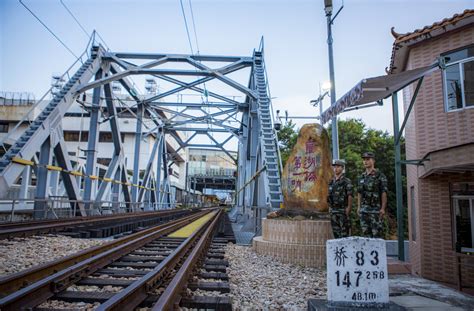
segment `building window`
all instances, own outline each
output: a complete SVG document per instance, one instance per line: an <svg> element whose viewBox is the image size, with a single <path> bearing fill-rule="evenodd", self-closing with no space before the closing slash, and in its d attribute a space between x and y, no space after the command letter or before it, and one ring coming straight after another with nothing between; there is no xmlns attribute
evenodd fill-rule
<svg viewBox="0 0 474 311"><path fill-rule="evenodd" d="M113 142L112 133L110 132L100 132L99 135L99 142Z"/></svg>
<svg viewBox="0 0 474 311"><path fill-rule="evenodd" d="M441 55L445 58L446 67L443 73L444 85L444 91L446 111L450 111L472 107L474 107L474 45Z"/></svg>
<svg viewBox="0 0 474 311"><path fill-rule="evenodd" d="M65 131L63 132L64 140L67 141L72 141L76 142L79 141L79 137L81 136L81 137L80 141L83 142L87 142L88 140L88 132L84 131L81 132L81 135L79 134L80 132L78 131Z"/></svg>
<svg viewBox="0 0 474 311"><path fill-rule="evenodd" d="M111 160L111 158L97 158L97 163L104 165L104 166L108 166L110 164Z"/></svg>
<svg viewBox="0 0 474 311"><path fill-rule="evenodd" d="M417 221L417 216L415 202L415 188L416 187L412 186L410 188L410 192L411 212L411 237L412 241L416 241L417 229L417 225L416 227Z"/></svg>
<svg viewBox="0 0 474 311"><path fill-rule="evenodd" d="M8 133L9 125L7 122L0 122L0 133Z"/></svg>
<svg viewBox="0 0 474 311"><path fill-rule="evenodd" d="M112 132L100 132L99 135L99 142L113 142L113 137ZM122 142L123 143L125 139L125 133L120 133Z"/></svg>
<svg viewBox="0 0 474 311"><path fill-rule="evenodd" d="M452 194L454 213L454 238L456 251L461 252L473 252L474 250L474 182L470 183L457 183L452 185Z"/></svg>

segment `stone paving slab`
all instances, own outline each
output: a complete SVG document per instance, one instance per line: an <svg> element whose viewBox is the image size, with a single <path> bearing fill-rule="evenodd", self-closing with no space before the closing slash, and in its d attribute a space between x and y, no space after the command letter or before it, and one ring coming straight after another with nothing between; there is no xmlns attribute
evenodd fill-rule
<svg viewBox="0 0 474 311"><path fill-rule="evenodd" d="M456 307L450 304L429 298L417 295L406 295L402 296L391 297L390 300L400 306L407 308L407 310L421 311L422 310L447 310L451 311L460 310L460 311L465 310L460 307Z"/></svg>
<svg viewBox="0 0 474 311"><path fill-rule="evenodd" d="M466 294L432 281L419 277L411 275L397 275L389 277L390 296L390 300L400 305L400 301L403 303L410 303L413 305L407 306L407 309L419 311L423 310L474 310L474 296ZM428 304L426 307L424 304Z"/></svg>

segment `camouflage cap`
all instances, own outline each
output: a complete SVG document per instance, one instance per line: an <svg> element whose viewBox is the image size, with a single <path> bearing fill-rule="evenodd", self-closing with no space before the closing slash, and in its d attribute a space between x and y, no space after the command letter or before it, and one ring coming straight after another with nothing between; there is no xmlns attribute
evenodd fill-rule
<svg viewBox="0 0 474 311"><path fill-rule="evenodd" d="M362 158L375 158L375 154L372 152L365 152L362 154Z"/></svg>
<svg viewBox="0 0 474 311"><path fill-rule="evenodd" d="M333 160L332 166L336 166L337 165L342 166L344 167L346 163L345 164L345 160L341 159L335 159L337 160Z"/></svg>

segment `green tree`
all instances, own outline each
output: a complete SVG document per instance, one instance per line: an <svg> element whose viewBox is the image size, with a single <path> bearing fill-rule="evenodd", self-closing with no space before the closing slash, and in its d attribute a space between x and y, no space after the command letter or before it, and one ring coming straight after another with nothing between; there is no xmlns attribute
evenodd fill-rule
<svg viewBox="0 0 474 311"><path fill-rule="evenodd" d="M394 161L394 137L387 132L368 128L361 120L353 119L347 120L338 120L338 126L339 130L340 158L346 160L346 176L353 182L356 192L358 177L364 170L361 154L366 151L371 151L375 153L376 157L376 167L387 176L388 182L387 224L388 228L388 238L394 238L396 234L396 199ZM353 221L353 234L359 234L360 230L358 218L356 214L357 200L354 200L353 214L351 218ZM402 186L403 190L404 206L406 206L406 180L405 167L402 166ZM405 141L402 136L401 143L401 158L405 159ZM407 229L407 212L405 208L405 229ZM329 127L329 135L331 135L331 127Z"/></svg>
<svg viewBox="0 0 474 311"><path fill-rule="evenodd" d="M277 132L279 142L279 146L283 167L285 166L286 162L292 151L296 143L298 135L298 130L295 130L295 125L291 120L281 127L280 131Z"/></svg>

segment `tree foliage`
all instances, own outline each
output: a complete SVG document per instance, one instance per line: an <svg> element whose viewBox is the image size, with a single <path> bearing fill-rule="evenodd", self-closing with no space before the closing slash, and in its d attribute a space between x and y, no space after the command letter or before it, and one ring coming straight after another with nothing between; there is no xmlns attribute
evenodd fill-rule
<svg viewBox="0 0 474 311"><path fill-rule="evenodd" d="M295 130L295 124L291 120L284 125L283 125L281 129L277 132L279 142L279 146L283 167L285 166L286 162L292 151L296 143L298 134L298 130Z"/></svg>

